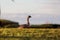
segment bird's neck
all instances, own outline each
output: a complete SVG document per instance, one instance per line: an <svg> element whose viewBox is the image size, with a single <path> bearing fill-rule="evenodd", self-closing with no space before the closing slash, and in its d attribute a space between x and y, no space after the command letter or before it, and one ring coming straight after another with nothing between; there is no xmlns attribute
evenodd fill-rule
<svg viewBox="0 0 60 40"><path fill-rule="evenodd" d="M30 26L29 18L27 18L27 25Z"/></svg>

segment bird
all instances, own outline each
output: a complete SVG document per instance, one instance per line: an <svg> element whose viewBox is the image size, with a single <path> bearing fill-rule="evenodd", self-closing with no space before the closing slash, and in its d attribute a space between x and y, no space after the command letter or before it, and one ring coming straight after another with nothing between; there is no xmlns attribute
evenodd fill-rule
<svg viewBox="0 0 60 40"><path fill-rule="evenodd" d="M27 18L27 24L23 24L18 27L19 28L29 28L30 26L29 18L30 19L31 18L30 14Z"/></svg>

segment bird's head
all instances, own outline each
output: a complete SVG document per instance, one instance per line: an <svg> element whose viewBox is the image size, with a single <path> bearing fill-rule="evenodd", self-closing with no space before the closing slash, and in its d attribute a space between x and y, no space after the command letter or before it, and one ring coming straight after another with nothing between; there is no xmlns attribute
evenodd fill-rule
<svg viewBox="0 0 60 40"><path fill-rule="evenodd" d="M29 18L31 18L30 14L28 17Z"/></svg>

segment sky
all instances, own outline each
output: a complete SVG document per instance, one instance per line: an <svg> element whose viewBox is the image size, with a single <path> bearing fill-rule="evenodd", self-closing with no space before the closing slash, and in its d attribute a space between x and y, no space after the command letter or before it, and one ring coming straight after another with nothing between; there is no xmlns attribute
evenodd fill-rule
<svg viewBox="0 0 60 40"><path fill-rule="evenodd" d="M0 0L1 16L1 18L4 19L15 21L20 23L18 24L25 24L26 22L26 18L29 14L30 15L33 17L30 19L30 23L33 24L43 24L47 23L60 24L60 0L13 0L15 1L9 0Z"/></svg>

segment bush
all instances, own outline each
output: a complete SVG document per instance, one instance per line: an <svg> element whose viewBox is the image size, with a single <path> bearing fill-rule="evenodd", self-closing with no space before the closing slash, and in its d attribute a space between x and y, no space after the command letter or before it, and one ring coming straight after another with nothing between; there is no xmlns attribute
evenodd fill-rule
<svg viewBox="0 0 60 40"><path fill-rule="evenodd" d="M0 24L1 22L0 27L1 28L7 28L5 27L10 28L16 28L20 25L19 24L18 22L14 22L9 20L4 20L0 19Z"/></svg>

